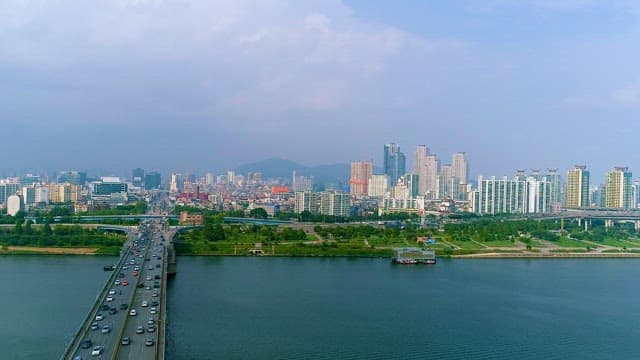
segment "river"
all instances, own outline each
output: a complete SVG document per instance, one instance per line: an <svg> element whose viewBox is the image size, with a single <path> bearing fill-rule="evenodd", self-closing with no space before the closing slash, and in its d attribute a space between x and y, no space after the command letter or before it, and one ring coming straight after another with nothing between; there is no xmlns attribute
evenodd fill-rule
<svg viewBox="0 0 640 360"><path fill-rule="evenodd" d="M456 359L573 359L640 358L640 347L635 343L640 334L640 284L640 259L545 259L441 260L436 266L400 266L381 259L179 257L177 276L169 282L168 296L167 359L174 359ZM0 280L4 286L0 298L0 346L6 359L58 358L64 348L64 341L74 333L109 274L101 269L116 258L69 256L0 256Z"/></svg>

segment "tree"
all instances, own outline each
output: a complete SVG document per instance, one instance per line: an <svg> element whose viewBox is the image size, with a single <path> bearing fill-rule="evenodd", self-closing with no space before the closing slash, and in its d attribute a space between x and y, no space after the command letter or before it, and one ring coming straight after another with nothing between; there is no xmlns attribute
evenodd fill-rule
<svg viewBox="0 0 640 360"><path fill-rule="evenodd" d="M249 212L249 216L253 218L260 219L265 219L269 216L264 208L254 208Z"/></svg>
<svg viewBox="0 0 640 360"><path fill-rule="evenodd" d="M50 225L49 222L45 222L44 226L43 227L43 231L46 235L50 235L52 234L52 230Z"/></svg>

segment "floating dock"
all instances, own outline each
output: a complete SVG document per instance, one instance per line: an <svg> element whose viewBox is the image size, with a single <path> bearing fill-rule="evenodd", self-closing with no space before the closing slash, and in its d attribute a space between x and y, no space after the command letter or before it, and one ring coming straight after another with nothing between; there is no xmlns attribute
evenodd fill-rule
<svg viewBox="0 0 640 360"><path fill-rule="evenodd" d="M398 264L436 264L435 250L427 250L419 248L413 247L406 247L402 248L393 248L394 256L391 261Z"/></svg>

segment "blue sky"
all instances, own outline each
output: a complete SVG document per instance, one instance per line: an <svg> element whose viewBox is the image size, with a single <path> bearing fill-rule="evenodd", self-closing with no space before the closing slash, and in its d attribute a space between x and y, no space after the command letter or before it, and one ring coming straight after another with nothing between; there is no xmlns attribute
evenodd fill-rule
<svg viewBox="0 0 640 360"><path fill-rule="evenodd" d="M473 175L511 175L516 168L570 167L576 164L587 164L597 179L612 166L625 165L640 173L640 159L635 150L640 127L640 3L635 1L547 0L390 1L338 0L315 1L271 0L260 1L116 0L98 2L31 0L7 0L0 3L0 119L5 149L19 149L3 160L3 169L32 170L82 168L124 171L138 166L165 171L221 170L276 155L311 165L371 159L380 164L384 142L397 141L410 160L417 144L426 144L447 163L452 152L467 151Z"/></svg>

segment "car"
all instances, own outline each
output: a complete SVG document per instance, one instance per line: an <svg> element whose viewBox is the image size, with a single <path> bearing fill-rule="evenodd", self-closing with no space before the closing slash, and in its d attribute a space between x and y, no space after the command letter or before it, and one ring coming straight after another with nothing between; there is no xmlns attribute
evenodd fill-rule
<svg viewBox="0 0 640 360"><path fill-rule="evenodd" d="M118 279L116 279L114 283L116 285L120 285L121 283L122 282Z"/></svg>
<svg viewBox="0 0 640 360"><path fill-rule="evenodd" d="M137 285L137 288L144 288L145 286L144 282L140 283Z"/></svg>
<svg viewBox="0 0 640 360"><path fill-rule="evenodd" d="M91 325L91 330L96 330L100 327L99 326L97 322L93 322Z"/></svg>
<svg viewBox="0 0 640 360"><path fill-rule="evenodd" d="M153 346L154 344L154 340L151 338L147 338L145 342L145 346Z"/></svg>
<svg viewBox="0 0 640 360"><path fill-rule="evenodd" d="M109 314L111 315L115 315L118 311L116 308L112 308L109 310Z"/></svg>
<svg viewBox="0 0 640 360"><path fill-rule="evenodd" d="M148 267L148 270L153 270L154 269L153 265L152 265Z"/></svg>
<svg viewBox="0 0 640 360"><path fill-rule="evenodd" d="M73 360L82 360L82 356L78 355L74 357Z"/></svg>
<svg viewBox="0 0 640 360"><path fill-rule="evenodd" d="M102 351L103 350L101 346L95 346L92 351L91 354L93 356L97 356L101 355Z"/></svg>
<svg viewBox="0 0 640 360"><path fill-rule="evenodd" d="M110 309L110 306L108 304L103 304L100 308L102 311L106 311Z"/></svg>
<svg viewBox="0 0 640 360"><path fill-rule="evenodd" d="M126 346L130 344L130 338L127 336L123 337L123 338L121 342L121 345Z"/></svg>
<svg viewBox="0 0 640 360"><path fill-rule="evenodd" d="M107 302L110 302L114 300L115 299L111 296L108 296L106 299Z"/></svg>
<svg viewBox="0 0 640 360"><path fill-rule="evenodd" d="M155 325L150 325L149 327L148 325L147 332L150 332L151 333L156 331L156 329Z"/></svg>
<svg viewBox="0 0 640 360"><path fill-rule="evenodd" d="M155 307L152 307L150 310L150 314L153 315L157 314L157 311Z"/></svg>
<svg viewBox="0 0 640 360"><path fill-rule="evenodd" d="M104 315L102 313L98 313L95 318L96 321L100 321L104 319Z"/></svg>
<svg viewBox="0 0 640 360"><path fill-rule="evenodd" d="M142 325L138 325L140 326L137 326L136 331L137 334L141 334L144 333L144 327Z"/></svg>
<svg viewBox="0 0 640 360"><path fill-rule="evenodd" d="M121 268L124 270L128 270L130 268L126 265L125 265Z"/></svg>
<svg viewBox="0 0 640 360"><path fill-rule="evenodd" d="M115 295L116 293L115 289L111 289L108 293L110 295Z"/></svg>
<svg viewBox="0 0 640 360"><path fill-rule="evenodd" d="M154 267L159 268L162 266L160 264L155 264L157 265Z"/></svg>
<svg viewBox="0 0 640 360"><path fill-rule="evenodd" d="M154 297L158 297L158 293L157 292L153 292L151 296Z"/></svg>
<svg viewBox="0 0 640 360"><path fill-rule="evenodd" d="M159 304L160 303L156 300L152 300L150 304L152 305L150 306L158 306Z"/></svg>
<svg viewBox="0 0 640 360"><path fill-rule="evenodd" d="M148 323L147 321L148 325L154 325L155 323L155 322L154 318L149 318Z"/></svg>
<svg viewBox="0 0 640 360"><path fill-rule="evenodd" d="M160 280L160 275L155 275L154 278L156 280Z"/></svg>
<svg viewBox="0 0 640 360"><path fill-rule="evenodd" d="M148 284L145 288L145 290L151 290L151 286L148 286Z"/></svg>
<svg viewBox="0 0 640 360"><path fill-rule="evenodd" d="M128 284L128 281L124 280L123 282L122 280L122 286L128 286L129 282Z"/></svg>
<svg viewBox="0 0 640 360"><path fill-rule="evenodd" d="M122 310L126 310L128 308L128 304L124 303L123 302L120 306L121 311Z"/></svg>
<svg viewBox="0 0 640 360"><path fill-rule="evenodd" d="M137 313L136 309L131 309L129 313L130 316L136 316L137 314Z"/></svg>
<svg viewBox="0 0 640 360"><path fill-rule="evenodd" d="M104 325L101 330L101 333L106 334L110 332L111 330L110 326L108 325Z"/></svg>
<svg viewBox="0 0 640 360"><path fill-rule="evenodd" d="M137 271L133 271L132 274L132 276L137 277L138 276L138 272Z"/></svg>
<svg viewBox="0 0 640 360"><path fill-rule="evenodd" d="M153 280L153 277L150 275L149 274L146 278L147 281L149 281Z"/></svg>
<svg viewBox="0 0 640 360"><path fill-rule="evenodd" d="M92 341L90 339L86 339L82 341L81 346L82 349L86 349L91 348L92 344Z"/></svg>
<svg viewBox="0 0 640 360"><path fill-rule="evenodd" d="M141 305L142 307L146 307L149 306L148 302L146 301L142 301Z"/></svg>

